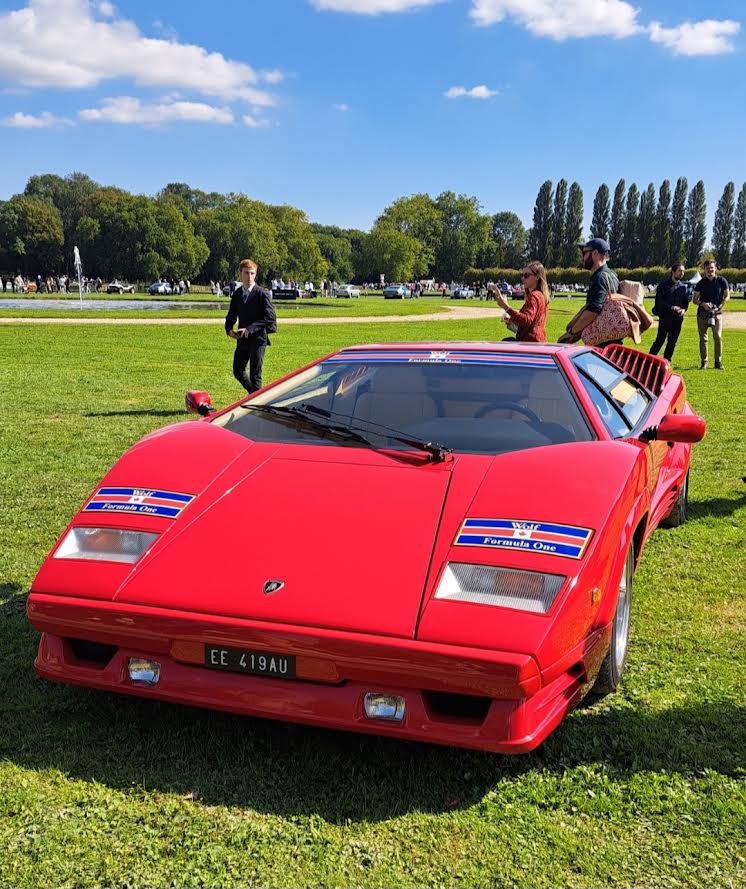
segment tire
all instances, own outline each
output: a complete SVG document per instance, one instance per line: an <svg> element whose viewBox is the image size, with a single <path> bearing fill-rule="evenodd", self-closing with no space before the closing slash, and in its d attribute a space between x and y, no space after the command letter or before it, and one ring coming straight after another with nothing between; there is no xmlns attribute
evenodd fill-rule
<svg viewBox="0 0 746 889"><path fill-rule="evenodd" d="M665 527L677 527L683 524L687 521L689 480L688 472L678 496L670 513L660 524Z"/></svg>
<svg viewBox="0 0 746 889"><path fill-rule="evenodd" d="M630 544L620 581L616 607L613 620L610 645L590 694L597 698L612 693L616 690L621 680L625 664L628 645L634 569L634 546Z"/></svg>

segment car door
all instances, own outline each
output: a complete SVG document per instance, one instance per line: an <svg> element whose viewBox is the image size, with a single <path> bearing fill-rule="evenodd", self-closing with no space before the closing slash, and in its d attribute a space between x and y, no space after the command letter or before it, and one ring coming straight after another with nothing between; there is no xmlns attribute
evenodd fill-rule
<svg viewBox="0 0 746 889"><path fill-rule="evenodd" d="M658 424L670 408L670 399L657 397L627 373L598 353L590 350L574 357L573 362L578 372L581 382L610 436L615 439L627 439L640 445L642 432L650 426ZM644 443L647 453L647 477L646 482L650 498L651 518L659 511L667 490L671 487L670 481L666 482L668 475L665 470L671 458L671 447L665 442L655 440Z"/></svg>

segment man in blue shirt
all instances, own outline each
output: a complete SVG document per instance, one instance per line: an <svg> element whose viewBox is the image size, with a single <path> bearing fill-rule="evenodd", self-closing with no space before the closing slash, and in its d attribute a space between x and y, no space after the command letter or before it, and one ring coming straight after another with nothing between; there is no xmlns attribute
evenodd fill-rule
<svg viewBox="0 0 746 889"><path fill-rule="evenodd" d="M659 319L657 336L650 349L651 354L657 355L666 340L668 340L664 352L664 358L670 362L672 358L681 329L687 308L691 299L687 285L683 282L684 266L681 262L672 265L670 278L660 283L656 291L654 313L658 315Z"/></svg>
<svg viewBox="0 0 746 889"><path fill-rule="evenodd" d="M729 284L725 277L717 275L717 266L715 261L711 259L704 262L704 277L695 285L694 304L698 306L697 315L701 363L701 369L706 369L708 365L708 330L712 329L713 334L716 369L723 369L722 358L722 314L724 306L729 298Z"/></svg>

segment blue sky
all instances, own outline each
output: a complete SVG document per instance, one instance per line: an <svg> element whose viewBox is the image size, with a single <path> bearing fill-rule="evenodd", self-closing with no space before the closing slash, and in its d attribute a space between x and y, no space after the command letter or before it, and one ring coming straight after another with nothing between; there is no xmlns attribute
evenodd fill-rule
<svg viewBox="0 0 746 889"><path fill-rule="evenodd" d="M22 190L30 174L84 172L100 182L151 195L170 181L185 181L206 191L241 191L262 201L300 206L312 221L367 229L385 206L400 195L448 190L478 196L486 213L513 209L529 224L536 193L544 179L578 181L584 189L587 223L596 187L605 180L612 190L620 176L640 187L682 175L705 182L710 222L725 182L746 179L745 36L746 7L741 0L676 0L456 0L154 0L0 0L0 200Z"/></svg>

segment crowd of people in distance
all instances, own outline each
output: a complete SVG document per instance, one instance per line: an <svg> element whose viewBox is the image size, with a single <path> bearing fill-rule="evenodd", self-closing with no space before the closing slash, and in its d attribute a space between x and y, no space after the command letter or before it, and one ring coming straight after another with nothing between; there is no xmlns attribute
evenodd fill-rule
<svg viewBox="0 0 746 889"><path fill-rule="evenodd" d="M24 277L21 273L14 276L0 275L0 292L9 292L19 294L37 293L42 294L65 294L78 291L78 279L64 274L49 276ZM96 278L81 276L80 281L80 287L83 293L107 293L111 285L115 285L119 291L126 290L135 291L127 284L115 278L109 281L100 277ZM191 282L187 279L177 279L156 278L154 283L168 285L170 293L179 295L191 293Z"/></svg>
<svg viewBox="0 0 746 889"><path fill-rule="evenodd" d="M10 292L21 294L37 292L42 293L67 293L70 285L70 280L68 276L63 274L55 276L44 276L38 275L34 278L30 277L25 277L19 273L14 276L0 275L0 283L2 292Z"/></svg>

